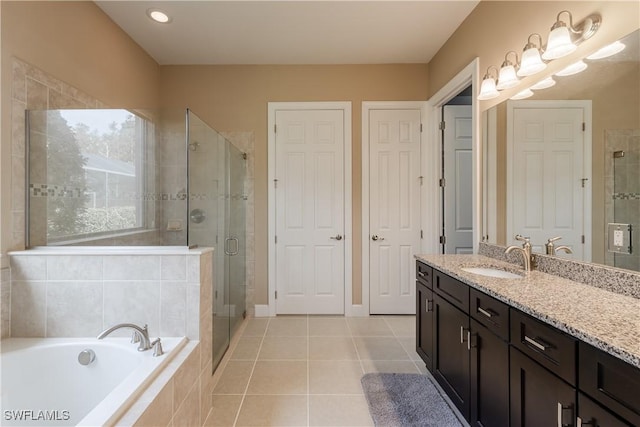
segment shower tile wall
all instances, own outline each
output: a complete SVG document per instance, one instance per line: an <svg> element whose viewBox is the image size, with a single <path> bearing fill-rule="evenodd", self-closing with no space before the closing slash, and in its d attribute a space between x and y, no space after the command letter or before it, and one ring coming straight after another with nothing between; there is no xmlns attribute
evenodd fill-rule
<svg viewBox="0 0 640 427"><path fill-rule="evenodd" d="M10 276L10 272L9 268L0 269L0 340L11 336L10 324L11 308L11 297Z"/></svg>
<svg viewBox="0 0 640 427"><path fill-rule="evenodd" d="M635 270L640 270L640 224L638 220L640 216L640 130L606 130L605 135L605 219L606 223L620 222L633 224L633 251L632 255L610 253L606 251L605 256L606 264L623 268ZM615 159L613 153L617 151L624 151L624 158ZM605 228L605 242L608 242L608 232ZM616 175L616 167L621 167L625 170L618 170Z"/></svg>

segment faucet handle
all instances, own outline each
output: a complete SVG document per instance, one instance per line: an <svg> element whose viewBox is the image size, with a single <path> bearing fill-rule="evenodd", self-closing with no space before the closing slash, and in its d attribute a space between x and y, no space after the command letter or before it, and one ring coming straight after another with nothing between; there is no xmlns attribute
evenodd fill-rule
<svg viewBox="0 0 640 427"><path fill-rule="evenodd" d="M134 343L139 343L140 341L140 335L138 331L134 330L132 333L131 341L129 342Z"/></svg>
<svg viewBox="0 0 640 427"><path fill-rule="evenodd" d="M530 244L530 237L525 237L519 234L518 233L515 237L516 240L524 242L524 245L529 244Z"/></svg>
<svg viewBox="0 0 640 427"><path fill-rule="evenodd" d="M161 338L158 338L152 342L151 341L151 345L153 349L153 357L157 357L163 355L164 353L161 342Z"/></svg>
<svg viewBox="0 0 640 427"><path fill-rule="evenodd" d="M562 239L561 235L556 237L550 238L548 239L548 243L550 244L558 240Z"/></svg>

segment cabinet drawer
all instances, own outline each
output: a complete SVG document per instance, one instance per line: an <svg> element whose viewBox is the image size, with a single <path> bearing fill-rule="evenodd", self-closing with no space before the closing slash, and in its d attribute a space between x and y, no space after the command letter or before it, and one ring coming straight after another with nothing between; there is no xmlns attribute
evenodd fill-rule
<svg viewBox="0 0 640 427"><path fill-rule="evenodd" d="M488 328L491 331L500 337L505 340L509 340L509 306L502 302L475 289L470 289L470 316Z"/></svg>
<svg viewBox="0 0 640 427"><path fill-rule="evenodd" d="M577 423L578 427L586 426L591 427L633 427L633 425L620 419L582 393L578 393L578 418Z"/></svg>
<svg viewBox="0 0 640 427"><path fill-rule="evenodd" d="M551 326L537 320L513 308L510 310L511 324L511 344L558 376L572 385L576 385L576 363L577 341L568 335Z"/></svg>
<svg viewBox="0 0 640 427"><path fill-rule="evenodd" d="M635 367L584 342L579 343L579 386L580 390L615 413L628 420L633 424L640 426L640 369Z"/></svg>
<svg viewBox="0 0 640 427"><path fill-rule="evenodd" d="M434 290L445 299L465 313L469 313L469 286L441 272L436 270L433 275L434 279Z"/></svg>
<svg viewBox="0 0 640 427"><path fill-rule="evenodd" d="M430 289L432 289L432 280L433 272L432 268L425 264L417 260L416 265L416 280L424 285Z"/></svg>

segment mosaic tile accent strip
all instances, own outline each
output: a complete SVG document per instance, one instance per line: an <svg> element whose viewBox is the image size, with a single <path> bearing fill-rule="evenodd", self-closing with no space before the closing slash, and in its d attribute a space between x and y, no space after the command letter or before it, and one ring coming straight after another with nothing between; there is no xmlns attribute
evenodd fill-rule
<svg viewBox="0 0 640 427"><path fill-rule="evenodd" d="M640 193L614 193L613 195L613 199L616 200L640 200Z"/></svg>
<svg viewBox="0 0 640 427"><path fill-rule="evenodd" d="M29 187L31 197L39 197L62 198L83 198L86 196L85 189L73 187L55 185L41 184L30 184Z"/></svg>

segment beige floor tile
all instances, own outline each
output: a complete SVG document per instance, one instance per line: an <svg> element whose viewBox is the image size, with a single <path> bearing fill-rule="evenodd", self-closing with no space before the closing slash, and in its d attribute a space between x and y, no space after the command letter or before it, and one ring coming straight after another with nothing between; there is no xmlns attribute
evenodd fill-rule
<svg viewBox="0 0 640 427"><path fill-rule="evenodd" d="M415 361L417 362L414 362L418 369L421 374L427 374L428 372L428 371L424 362L420 361L420 362Z"/></svg>
<svg viewBox="0 0 640 427"><path fill-rule="evenodd" d="M370 416L366 400L363 395L359 396L321 395L322 396L312 395L309 398L309 426L374 426L373 421Z"/></svg>
<svg viewBox="0 0 640 427"><path fill-rule="evenodd" d="M306 426L308 417L307 410L307 396L295 396L251 395L247 395L240 410L236 426L258 426L262 427L269 426Z"/></svg>
<svg viewBox="0 0 640 427"><path fill-rule="evenodd" d="M247 394L307 394L307 361L258 361L256 365L248 387Z"/></svg>
<svg viewBox="0 0 640 427"><path fill-rule="evenodd" d="M242 336L238 341L236 347L231 355L230 360L256 360L260 346L262 342L263 337L253 336Z"/></svg>
<svg viewBox="0 0 640 427"><path fill-rule="evenodd" d="M241 394L245 392L253 368L254 362L246 361L229 361L223 371L213 391L214 394Z"/></svg>
<svg viewBox="0 0 640 427"><path fill-rule="evenodd" d="M350 337L309 337L309 360L358 360L358 357L353 339Z"/></svg>
<svg viewBox="0 0 640 427"><path fill-rule="evenodd" d="M268 318L252 318L247 321L248 322L242 335L246 337L251 336L264 336L268 323L270 319Z"/></svg>
<svg viewBox="0 0 640 427"><path fill-rule="evenodd" d="M296 337L266 336L263 342L258 356L258 360L307 360L308 354L308 340L306 336Z"/></svg>
<svg viewBox="0 0 640 427"><path fill-rule="evenodd" d="M416 320L415 315L404 315L402 316L384 316L384 318L392 330L396 337L415 337L416 329Z"/></svg>
<svg viewBox="0 0 640 427"><path fill-rule="evenodd" d="M309 325L309 337L318 336L331 336L342 337L351 336L350 330L347 324L346 318L342 317L338 318L316 317L311 317L308 319Z"/></svg>
<svg viewBox="0 0 640 427"><path fill-rule="evenodd" d="M422 360L418 354L415 349L416 345L416 337L401 337L397 339L408 354L411 360L416 361L420 361Z"/></svg>
<svg viewBox="0 0 640 427"><path fill-rule="evenodd" d="M398 340L393 337L355 337L354 339L360 360L410 360L409 356Z"/></svg>
<svg viewBox="0 0 640 427"><path fill-rule="evenodd" d="M381 317L377 317L371 316L372 317L352 318L347 318L347 322L353 336L393 336L393 332L385 320Z"/></svg>
<svg viewBox="0 0 640 427"><path fill-rule="evenodd" d="M419 369L413 361L399 361L377 360L363 360L362 365L365 373L379 372L384 373L420 373Z"/></svg>
<svg viewBox="0 0 640 427"><path fill-rule="evenodd" d="M307 328L307 317L281 317L271 318L266 332L266 336L307 336L308 333Z"/></svg>
<svg viewBox="0 0 640 427"><path fill-rule="evenodd" d="M360 380L363 374L362 366L359 361L309 361L309 394L363 394Z"/></svg>
<svg viewBox="0 0 640 427"><path fill-rule="evenodd" d="M213 395L213 406L211 411L204 424L205 427L231 427L234 425L235 419L241 404L243 397L242 395Z"/></svg>

